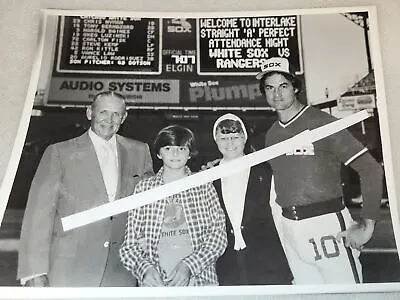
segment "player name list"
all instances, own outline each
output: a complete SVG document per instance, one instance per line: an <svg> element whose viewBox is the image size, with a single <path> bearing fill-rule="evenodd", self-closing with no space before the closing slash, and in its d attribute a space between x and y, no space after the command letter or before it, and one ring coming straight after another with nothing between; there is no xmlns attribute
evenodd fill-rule
<svg viewBox="0 0 400 300"><path fill-rule="evenodd" d="M132 18L126 17L100 17L80 16L78 17L65 17L63 29L62 45L59 50L62 51L60 66L60 70L108 70L129 71L158 72L158 67L160 47L159 38L159 21L155 19Z"/></svg>

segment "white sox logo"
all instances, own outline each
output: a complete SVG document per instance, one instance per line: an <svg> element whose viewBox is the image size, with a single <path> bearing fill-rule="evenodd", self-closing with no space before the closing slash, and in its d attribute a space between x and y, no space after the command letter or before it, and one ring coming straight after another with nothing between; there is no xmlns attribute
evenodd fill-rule
<svg viewBox="0 0 400 300"><path fill-rule="evenodd" d="M309 156L315 155L313 143L308 145L302 145L292 149L290 151L286 152L286 156L299 155L311 155Z"/></svg>
<svg viewBox="0 0 400 300"><path fill-rule="evenodd" d="M272 68L281 68L281 63L279 62L272 62L270 63L266 64L262 67L265 69Z"/></svg>
<svg viewBox="0 0 400 300"><path fill-rule="evenodd" d="M184 18L173 18L175 19L171 19L168 23L173 25L169 25L167 26L167 30L168 32L185 33L191 33L192 25Z"/></svg>

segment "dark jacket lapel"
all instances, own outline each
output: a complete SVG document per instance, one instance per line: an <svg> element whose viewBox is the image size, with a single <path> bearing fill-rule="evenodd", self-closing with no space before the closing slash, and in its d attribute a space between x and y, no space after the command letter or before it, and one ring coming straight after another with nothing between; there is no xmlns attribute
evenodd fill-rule
<svg viewBox="0 0 400 300"><path fill-rule="evenodd" d="M254 166L250 169L249 178L246 191L244 208L242 220L242 225L244 225L251 216L248 216L248 212L253 210L250 206L252 205L251 197L256 197L258 196L253 194L258 192L257 182L258 172L257 173L258 167ZM214 185L216 189L220 202L220 204L227 217L227 213L222 194L221 179L214 180ZM227 222L226 223L228 230L230 230L232 226L230 221L228 217L226 218Z"/></svg>
<svg viewBox="0 0 400 300"><path fill-rule="evenodd" d="M243 225L247 222L249 215L248 217L248 212L251 211L251 207L252 203L251 199L256 195L253 194L258 192L258 188L254 185L256 185L255 177L257 176L257 168L258 167L254 166L250 168L250 171L249 176L245 197L245 202L243 215L242 220L242 225Z"/></svg>

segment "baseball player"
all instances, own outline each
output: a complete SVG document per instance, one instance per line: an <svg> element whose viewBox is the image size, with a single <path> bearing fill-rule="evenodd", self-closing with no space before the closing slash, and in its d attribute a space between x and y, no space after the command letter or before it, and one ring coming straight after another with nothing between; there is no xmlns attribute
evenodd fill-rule
<svg viewBox="0 0 400 300"><path fill-rule="evenodd" d="M279 215L274 214L274 219L296 284L306 284L341 283L345 284L362 282L362 272L359 257L361 248L371 238L380 210L383 171L381 167L368 152L368 150L345 129L312 144L307 144L288 150L286 154L278 157L270 161L273 172L274 189L271 193L272 212L279 210ZM297 97L301 89L300 81L290 69L289 61L284 58L270 58L256 77L259 81L261 92L265 97L269 105L277 111L278 119L266 133L266 147L292 137L307 129L311 130L336 120L335 118L313 107L302 104ZM344 205L340 174L341 165L349 166L359 173L361 184L361 189L364 201L360 220L355 222Z"/></svg>

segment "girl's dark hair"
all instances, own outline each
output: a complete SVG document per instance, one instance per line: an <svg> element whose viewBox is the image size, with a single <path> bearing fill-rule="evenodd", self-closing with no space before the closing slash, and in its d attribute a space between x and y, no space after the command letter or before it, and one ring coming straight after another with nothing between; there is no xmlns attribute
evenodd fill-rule
<svg viewBox="0 0 400 300"><path fill-rule="evenodd" d="M259 89L262 95L265 97L265 81L266 79L274 74L279 74L283 76L289 81L290 81L295 89L297 89L296 95L297 94L301 91L302 87L301 82L298 78L289 74L280 72L271 72L263 75L263 76L259 81Z"/></svg>
<svg viewBox="0 0 400 300"><path fill-rule="evenodd" d="M218 124L216 127L216 131L220 130L220 132L224 134L235 133L244 133L244 130L240 122L236 120L227 119L218 123Z"/></svg>
<svg viewBox="0 0 400 300"><path fill-rule="evenodd" d="M161 148L165 146L187 146L189 149L191 157L197 155L197 152L195 142L195 137L193 132L189 129L185 127L178 125L170 125L160 130L157 135L154 141L153 145L153 149L156 154L158 154Z"/></svg>

